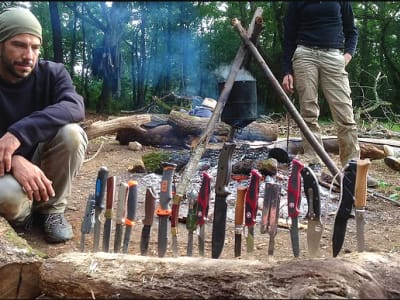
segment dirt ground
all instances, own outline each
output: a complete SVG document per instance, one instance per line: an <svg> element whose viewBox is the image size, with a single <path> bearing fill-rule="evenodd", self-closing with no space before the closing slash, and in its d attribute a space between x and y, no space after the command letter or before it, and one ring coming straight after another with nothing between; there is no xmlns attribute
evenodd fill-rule
<svg viewBox="0 0 400 300"><path fill-rule="evenodd" d="M141 180L146 174L138 174L127 172L135 159L140 159L144 153L158 151L158 148L146 146L140 151L129 150L127 146L119 145L114 136L105 136L90 141L87 153L87 159L78 175L74 181L71 198L66 213L67 219L72 223L75 236L72 240L61 244L47 244L38 230L34 228L31 232L20 233L32 247L41 251L51 258L62 253L80 251L81 235L81 225L89 193L94 193L97 173L101 166L106 166L110 171L109 175L115 175L121 180L136 179L141 186ZM380 197L373 196L370 191L367 199L366 222L365 232L366 242L366 251L377 252L400 252L400 227L397 222L400 218L400 207ZM280 260L293 259L289 231L284 224L280 224L276 238L274 256L269 258L267 254L269 239L268 234L261 234L257 223L255 231L255 250L252 255L246 254L246 242L244 236L242 243L242 256L238 259L255 259L265 261L269 259ZM379 181L379 186L372 191L388 197L400 193L399 186L399 173L388 168L382 160L373 160L368 172ZM134 227L128 252L130 254L140 255L140 235L143 227L142 222L144 215L144 199L145 187L140 187L139 192L139 197ZM323 215L324 231L322 236L320 253L321 257L332 257L331 241L333 229L334 211L325 211L325 206L322 207ZM355 219L349 219L344 245L340 253L347 253L356 251L356 236ZM221 258L234 258L234 222L228 219L225 243ZM308 257L306 238L306 221L303 214L298 218L302 226L300 230L300 257ZM187 240L187 231L184 224L180 223L178 228L179 240L179 254L182 256L186 255ZM157 257L157 217L155 217L152 229L148 255ZM211 242L212 220L208 220L206 227L205 257L211 257ZM88 234L85 239L85 252L93 252L93 234ZM329 190L324 190L325 198L335 206L338 201L338 193L329 194ZM193 248L193 256L198 256L197 240L195 237ZM105 143L99 153L93 158L101 143ZM170 244L166 256L172 256ZM334 161L338 161L337 155L330 154ZM277 172L288 172L283 169ZM210 207L209 216L212 212Z"/></svg>

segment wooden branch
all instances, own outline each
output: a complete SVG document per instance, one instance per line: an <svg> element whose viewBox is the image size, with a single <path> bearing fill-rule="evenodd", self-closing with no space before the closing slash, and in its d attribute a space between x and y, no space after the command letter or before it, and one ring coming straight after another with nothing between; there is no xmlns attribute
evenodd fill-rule
<svg viewBox="0 0 400 300"><path fill-rule="evenodd" d="M140 125L147 123L151 121L150 114L143 114L141 115L135 115L123 117L120 117L106 121L97 121L89 125L88 127L84 128L89 140L101 136L108 134L112 134L115 133L122 128L133 128L137 130L141 130Z"/></svg>

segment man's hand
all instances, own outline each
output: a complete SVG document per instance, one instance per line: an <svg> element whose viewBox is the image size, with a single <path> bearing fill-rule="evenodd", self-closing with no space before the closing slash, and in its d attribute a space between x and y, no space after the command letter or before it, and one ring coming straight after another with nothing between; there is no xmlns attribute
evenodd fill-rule
<svg viewBox="0 0 400 300"><path fill-rule="evenodd" d="M344 56L345 61L345 65L346 67L351 60L352 58L352 55L348 53L345 53Z"/></svg>
<svg viewBox="0 0 400 300"><path fill-rule="evenodd" d="M7 131L0 139L0 177L4 176L6 172L10 172L12 165L12 156L17 149L18 149L21 144L19 140L12 134L8 132Z"/></svg>
<svg viewBox="0 0 400 300"><path fill-rule="evenodd" d="M292 74L288 74L283 77L282 86L285 92L290 95L294 92L294 81L293 76Z"/></svg>
<svg viewBox="0 0 400 300"><path fill-rule="evenodd" d="M14 155L12 158L12 173L16 179L22 186L30 200L43 201L48 201L50 197L54 197L55 193L52 186L52 182L48 179L40 168L22 156L18 155Z"/></svg>

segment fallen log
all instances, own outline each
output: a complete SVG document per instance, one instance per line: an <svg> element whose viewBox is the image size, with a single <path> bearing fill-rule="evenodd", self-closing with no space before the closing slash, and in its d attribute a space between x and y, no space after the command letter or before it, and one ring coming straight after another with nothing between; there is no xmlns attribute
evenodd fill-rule
<svg viewBox="0 0 400 300"><path fill-rule="evenodd" d="M351 298L366 299L399 298L400 272L398 266L400 259L399 253L386 254L370 253L367 252L347 255L340 258L294 259L281 262L264 262L253 260L216 259L189 257L168 258L106 253L65 253L45 261L40 270L40 288L44 297L57 298L74 298L111 299L115 298L160 299L193 299L200 298L207 299L214 298L225 299L248 298L257 299L296 298L300 299L315 298Z"/></svg>
<svg viewBox="0 0 400 300"><path fill-rule="evenodd" d="M84 126L83 127L87 135L89 140L90 140L103 135L116 133L118 131L123 128L131 128L140 132L141 130L140 125L144 124L151 121L150 114L138 114L140 115L135 115L115 118L107 121L97 121L88 125Z"/></svg>

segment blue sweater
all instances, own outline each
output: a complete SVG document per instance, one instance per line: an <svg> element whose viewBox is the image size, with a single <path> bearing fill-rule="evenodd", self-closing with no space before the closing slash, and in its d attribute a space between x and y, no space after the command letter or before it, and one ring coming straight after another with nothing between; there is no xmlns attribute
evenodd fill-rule
<svg viewBox="0 0 400 300"><path fill-rule="evenodd" d="M285 18L283 49L284 54L283 69L284 74L293 74L292 64L291 60L296 48L298 44L309 46L315 46L323 48L329 48L342 49L344 53L348 53L353 56L356 50L358 35L358 31L354 22L354 16L351 4L347 1L293 1L289 2Z"/></svg>
<svg viewBox="0 0 400 300"><path fill-rule="evenodd" d="M15 135L22 144L16 153L24 156L29 159L39 143L54 137L60 127L69 123L75 123L83 120L85 116L84 102L83 99L76 91L70 76L65 67L61 64L48 61L39 61L32 73L26 78L15 84L10 83L0 79L0 136L3 136L7 131Z"/></svg>

